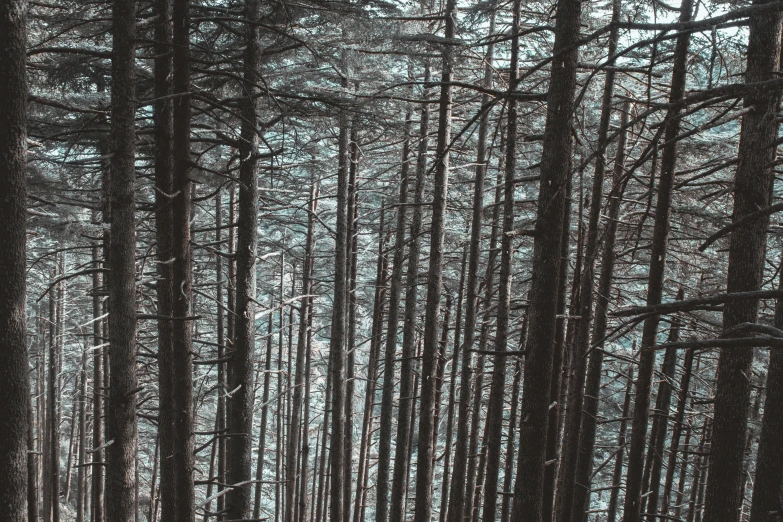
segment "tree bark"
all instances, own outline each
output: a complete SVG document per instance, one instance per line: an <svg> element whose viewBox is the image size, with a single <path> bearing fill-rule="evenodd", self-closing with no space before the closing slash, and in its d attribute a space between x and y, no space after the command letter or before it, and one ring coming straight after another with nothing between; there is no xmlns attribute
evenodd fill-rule
<svg viewBox="0 0 783 522"><path fill-rule="evenodd" d="M744 476L745 441L748 423L748 405L751 387L750 379L753 356L752 347L721 349L718 366L713 427L709 459L709 473L706 484L704 522L737 521L743 504L742 487ZM773 165L776 155L775 140L778 134L779 123L776 117L781 95L779 88L755 92L746 96L743 105L754 109L743 116L738 153L739 160L733 189L734 199L733 223L737 223L745 216L770 204L773 181ZM733 231L730 238L727 283L727 293L760 290L765 259L766 235L770 217L763 216L744 224ZM749 38L745 79L749 83L776 78L780 65L782 13L779 9L771 13L751 15L749 25ZM759 300L748 300L741 302L727 302L723 310L723 331L742 323L756 323ZM757 0L754 4L763 4L764 0Z"/></svg>
<svg viewBox="0 0 783 522"><path fill-rule="evenodd" d="M0 84L0 177L4 189L0 198L0 241L4 247L0 251L0 271L5 275L0 290L0 395L3 399L3 413L0 417L0 476L0 504L3 510L3 517L10 522L24 522L27 518L28 409L29 403L28 361L26 346L26 157L27 153L26 138L26 4L26 0L8 0L0 4L0 65L4 77Z"/></svg>
<svg viewBox="0 0 783 522"><path fill-rule="evenodd" d="M109 280L109 334L111 355L109 369L111 377L109 392L110 407L107 411L107 434L114 442L106 448L106 501L107 519L113 522L130 522L135 520L136 457L138 442L136 411L138 381L136 358L135 208L135 66L136 0L115 0L113 6L113 33L111 135L112 152L110 188L111 222L109 265L111 276Z"/></svg>
<svg viewBox="0 0 783 522"><path fill-rule="evenodd" d="M639 522L640 514L644 460L649 414L649 407L655 352L648 349L656 344L660 316L652 315L644 321L637 383L630 442L624 511L625 522ZM663 290L665 262L670 224L669 219L674 178L677 159L677 142L680 126L679 110L676 106L667 113L664 122L664 143L655 213L646 301L648 305L660 304ZM682 100L685 86L687 61L690 33L682 33L677 39L674 54L674 61L670 89L669 102L673 103ZM692 0L682 0L679 20L684 23L690 21L693 4Z"/></svg>
<svg viewBox="0 0 783 522"><path fill-rule="evenodd" d="M258 118L257 100L260 60L258 19L260 15L260 0L250 0L245 3L244 10L246 40L244 58L243 90L246 94L241 103L242 120L239 147L240 162L239 199L236 262L236 302L234 336L234 349L231 358L232 371L229 387L233 392L229 409L227 451L227 483L231 489L226 496L226 511L229 521L250 518L252 508L251 497L253 489L250 482L251 474L253 440L252 433L253 427L255 324L256 264L258 216L258 130L255 123Z"/></svg>
<svg viewBox="0 0 783 522"><path fill-rule="evenodd" d="M529 294L529 328L523 391L520 415L524 418L519 439L527 441L520 447L512 519L522 522L540 522L542 515L544 476L550 381L552 377L552 354L557 312L557 285L566 194L565 190L569 173L569 162L563 160L570 157L572 148L571 126L576 82L576 71L581 5L578 0L559 0L557 6L554 47L541 163L540 167L541 177L534 239L531 288Z"/></svg>

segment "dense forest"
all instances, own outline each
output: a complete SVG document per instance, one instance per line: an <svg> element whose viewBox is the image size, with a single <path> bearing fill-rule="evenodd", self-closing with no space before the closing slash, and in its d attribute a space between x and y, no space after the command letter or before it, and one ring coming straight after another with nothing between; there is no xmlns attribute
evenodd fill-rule
<svg viewBox="0 0 783 522"><path fill-rule="evenodd" d="M0 522L578 522L781 522L783 511L783 163L776 156L781 121L783 0L500 0L0 0Z"/></svg>

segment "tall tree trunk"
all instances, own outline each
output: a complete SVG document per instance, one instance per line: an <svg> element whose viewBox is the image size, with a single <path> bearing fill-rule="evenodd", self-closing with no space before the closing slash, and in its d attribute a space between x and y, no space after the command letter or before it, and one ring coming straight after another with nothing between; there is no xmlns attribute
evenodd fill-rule
<svg viewBox="0 0 783 522"><path fill-rule="evenodd" d="M479 274L479 266L481 258L482 231L485 182L489 158L487 154L487 140L489 125L489 111L485 110L479 121L479 128L474 185L467 273L464 339L461 349L462 357L460 376L460 392L458 402L456 440L447 514L448 522L458 522L462 520L466 497L466 484L469 453L470 406L473 351L478 312ZM486 51L483 84L488 89L492 87L494 47L491 43ZM489 35L494 34L495 18L490 16ZM489 98L482 95L482 110L489 102ZM492 266L493 255L490 251L488 266ZM492 209L496 217L499 204ZM491 232L495 233L494 225ZM499 194L499 187L495 192Z"/></svg>
<svg viewBox="0 0 783 522"><path fill-rule="evenodd" d="M416 395L414 381L414 360L416 356L417 328L417 311L422 228L422 209L426 178L426 149L420 148L417 162L414 204L410 234L407 270L405 285L405 301L403 327L402 358L401 364L398 420L392 488L389 522L403 522L406 518L406 505L408 493L407 484L409 480L409 455L412 451L413 407ZM426 114L422 108L422 119L420 132L426 132L425 121L429 116L429 110ZM425 71L425 79L429 77L429 67Z"/></svg>
<svg viewBox="0 0 783 522"><path fill-rule="evenodd" d="M650 473L647 491L649 491L644 501L646 508L642 511L654 515L658 513L658 501L660 490L660 484L663 461L663 455L668 429L669 412L672 392L672 387L677 360L677 352L675 348L666 349L662 366L662 377L658 390L656 398L655 416L652 427L649 453L650 457ZM679 318L673 317L667 342L675 342L679 340L679 333L681 325ZM677 295L677 300L683 300L685 290L681 287Z"/></svg>
<svg viewBox="0 0 783 522"><path fill-rule="evenodd" d="M608 196L607 223L604 233L603 245L592 336L593 343L601 343L596 349L592 350L588 366L579 441L579 453L576 465L576 472L572 518L580 521L576 514L585 513L589 508L591 473L593 465L593 453L595 445L603 363L602 341L606 335L609 298L612 286L615 258L615 245L620 205L627 181L623 179L627 136L627 127L630 105L627 101L622 108L620 125L623 130L618 137L617 148L614 161L613 186Z"/></svg>
<svg viewBox="0 0 783 522"><path fill-rule="evenodd" d="M403 144L400 186L398 200L394 252L389 293L389 304L388 323L384 351L384 364L379 433L378 465L376 481L376 522L388 522L390 506L388 501L391 460L392 433L395 369L395 361L398 341L399 309L403 280L404 251L407 205L408 200L410 161L411 108L409 105L406 112L405 135ZM420 138L424 138L420 143L419 162L426 162L426 155L421 153L421 147L426 153L430 109L428 104L423 104L421 108Z"/></svg>
<svg viewBox="0 0 783 522"><path fill-rule="evenodd" d="M85 351L82 356L79 390L78 421L79 440L77 458L76 517L76 522L84 522L85 518L85 498L84 491L86 479L86 469L85 464L87 435L86 412L86 391L87 369L87 352Z"/></svg>
<svg viewBox="0 0 783 522"><path fill-rule="evenodd" d="M256 480L255 489L255 498L253 510L253 519L258 519L260 515L261 495L266 445L266 438L269 404L269 399L271 380L271 366L273 339L272 330L272 314L270 313L268 317L267 338L267 347L265 360L263 390L262 395L262 407L258 451L257 449L257 456Z"/></svg>
<svg viewBox="0 0 783 522"><path fill-rule="evenodd" d="M231 489L226 496L226 513L229 520L249 519L251 512L251 497L252 493L251 474L253 440L252 435L253 426L255 325L256 262L258 215L258 152L259 138L256 126L260 57L258 19L260 15L260 0L249 0L244 5L245 31L246 37L244 61L243 91L247 94L242 100L242 120L239 147L240 162L239 199L236 264L236 301L234 337L234 350L231 359L232 368L229 389L233 392L229 409L227 452L227 483Z"/></svg>
<svg viewBox="0 0 783 522"><path fill-rule="evenodd" d="M451 470L452 445L455 411L455 402L459 361L462 326L462 314L466 273L468 248L463 247L460 275L460 279L455 317L453 352L451 359L452 365L449 386L449 394L447 412L447 419L443 465L443 472L441 490L441 500L439 516L439 522L445 522L448 509L449 489Z"/></svg>
<svg viewBox="0 0 783 522"><path fill-rule="evenodd" d="M515 184L517 129L517 103L511 96L518 77L519 43L518 37L520 18L521 0L515 0L513 4L512 40L510 61L509 96L507 103L507 129L501 250L497 317L492 379L485 428L484 444L486 453L486 466L484 492L483 522L495 522L496 518L498 487L502 442L502 431L506 373L505 369L507 360L504 354L507 350L509 333L513 256ZM479 506L477 502L474 509L478 510Z"/></svg>
<svg viewBox="0 0 783 522"><path fill-rule="evenodd" d="M683 373L680 384L677 409L673 421L673 426L670 445L662 498L662 503L661 514L668 515L671 492L674 478L674 474L677 467L677 461L679 450L679 443L684 424L684 417L692 373L693 362L694 358L694 350L691 349L686 352L683 364ZM683 464L686 465L687 461L687 455L683 455ZM680 479L684 477L684 468L680 473ZM686 437L686 442L685 446L687 449L689 439L690 438Z"/></svg>
<svg viewBox="0 0 783 522"><path fill-rule="evenodd" d="M115 0L113 6L113 33L111 135L112 149L110 191L111 224L109 266L111 275L109 279L109 336L111 348L109 401L111 407L107 409L107 431L114 442L106 448L106 476L107 520L119 522L129 522L135 519L136 458L138 442L136 407L138 385L135 338L136 332L135 233L135 65L136 0Z"/></svg>
<svg viewBox="0 0 783 522"><path fill-rule="evenodd" d="M11 522L24 522L27 518L27 455L28 447L28 414L29 402L28 361L26 347L26 156L27 152L26 141L26 0L8 0L0 4L0 65L4 77L0 85L0 179L4 188L0 197L0 241L4 247L0 251L0 270L5 275L0 290L0 395L3 399L3 413L0 417L0 478L0 505L3 511L3 518Z"/></svg>
<svg viewBox="0 0 783 522"><path fill-rule="evenodd" d="M427 284L421 377L421 390L417 462L414 522L430 522L432 511L432 491L435 448L433 444L435 395L436 391L435 373L439 348L439 325L442 288L446 209L449 173L449 148L451 140L452 72L455 50L451 42L455 37L456 15L456 0L445 0L445 38L448 43L444 46L441 79L438 138L433 193L430 250Z"/></svg>
<svg viewBox="0 0 783 522"><path fill-rule="evenodd" d="M174 390L172 369L173 347L173 322L172 318L173 295L172 249L174 240L172 207L173 187L173 102L170 97L172 90L171 76L172 72L171 44L172 40L171 13L171 0L156 0L155 42L154 89L156 100L153 107L155 130L154 150L157 260L158 279L156 286L158 305L158 347L159 409L158 420L160 463L160 482L165 485L160 490L161 520L176 520L177 501L175 488L171 487L174 477L174 424Z"/></svg>
<svg viewBox="0 0 783 522"><path fill-rule="evenodd" d="M576 468L579 455L579 445L587 368L594 297L595 266L600 246L599 230L603 196L603 189L606 166L605 152L608 144L608 134L612 111L612 103L615 79L615 72L610 66L606 73L602 97L601 112L598 133L597 153L591 195L583 268L580 278L579 302L576 315L580 317L576 324L574 344L571 360L566 411L565 415L564 438L560 466L565 471L558 476L556 516L558 522L568 522L581 519L581 504L575 504L576 473L571 472ZM608 55L612 61L616 51L619 30L614 24L609 34ZM613 0L612 22L618 22L620 15L620 0Z"/></svg>
<svg viewBox="0 0 783 522"><path fill-rule="evenodd" d="M97 449L103 445L103 396L105 392L103 385L104 374L103 355L103 339L101 315L102 308L99 290L102 285L101 274L96 272L93 276L92 286L93 292L92 306L93 324L93 344L94 348L93 361L92 428L91 475L91 522L104 522L104 483L103 450ZM92 250L92 256L94 264L99 264L99 249L96 245Z"/></svg>
<svg viewBox="0 0 783 522"><path fill-rule="evenodd" d="M743 502L742 489L747 420L753 348L732 347L721 350L718 366L713 429L709 459L709 474L706 485L704 522L737 521ZM744 106L754 108L743 116L738 153L739 160L733 189L734 199L733 223L737 223L753 212L770 205L773 182L773 168L779 124L776 116L781 96L780 89L755 90L744 97ZM770 216L766 215L741 224L730 236L727 287L727 293L760 290L765 259L766 234ZM745 81L751 83L770 80L777 77L780 66L782 12L778 10L768 13L751 15L749 25L749 38ZM726 338L748 335L734 327L746 323L756 323L758 313L758 300L726 302L723 312L723 327ZM756 4L767 3L762 0L756 0Z"/></svg>
<svg viewBox="0 0 783 522"><path fill-rule="evenodd" d="M574 101L581 3L577 0L559 0L557 6L554 47L540 170L541 174L535 230L531 289L529 293L529 329L521 410L523 422L519 439L526 441L520 448L512 518L521 522L540 522L542 514L544 476L550 381L552 377L552 352L555 333L557 305L557 282L559 270L562 226L566 201L565 191L570 168L569 162L563 160L571 156L572 142L571 126Z"/></svg>
<svg viewBox="0 0 783 522"><path fill-rule="evenodd" d="M190 27L189 0L174 0L172 13L173 25L173 130L172 136L173 156L173 190L172 205L173 233L172 258L173 303L172 307L173 343L172 370L173 398L173 449L174 473L172 486L175 490L177 508L175 522L193 522L195 514L193 473L194 469L193 387L192 376L192 261L190 240L191 236L191 183L190 116L189 33Z"/></svg>
<svg viewBox="0 0 783 522"><path fill-rule="evenodd" d="M625 522L638 522L640 518L644 457L647 435L651 389L655 358L655 352L649 349L656 344L660 316L654 315L644 319L640 358L633 414L624 506ZM646 301L648 305L660 304L662 298L667 247L670 224L669 219L677 155L677 142L680 126L679 110L676 106L668 111L664 121L664 143L655 213L655 219L650 257L648 285ZM690 37L690 32L679 35L676 42L669 98L669 102L676 102L682 99L685 87L687 59ZM693 0L683 0L680 9L680 23L688 22L692 17Z"/></svg>
<svg viewBox="0 0 783 522"><path fill-rule="evenodd" d="M371 328L370 351L367 372L368 376L365 395L364 408L357 475L357 486L353 511L353 522L360 522L366 496L367 483L374 405L376 391L378 363L381 343L381 336L383 325L386 290L386 283L388 268L388 258L385 254L386 244L385 215L386 209L382 204L379 226L378 246L372 326Z"/></svg>

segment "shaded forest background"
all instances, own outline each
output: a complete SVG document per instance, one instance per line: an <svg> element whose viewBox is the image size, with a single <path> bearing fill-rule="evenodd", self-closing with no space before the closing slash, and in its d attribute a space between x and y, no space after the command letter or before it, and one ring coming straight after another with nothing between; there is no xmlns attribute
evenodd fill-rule
<svg viewBox="0 0 783 522"><path fill-rule="evenodd" d="M783 308L779 140L783 2L776 0L589 1L183 0L0 0L0 286L0 520L35 522L211 522L408 522L779 521L783 515Z"/></svg>

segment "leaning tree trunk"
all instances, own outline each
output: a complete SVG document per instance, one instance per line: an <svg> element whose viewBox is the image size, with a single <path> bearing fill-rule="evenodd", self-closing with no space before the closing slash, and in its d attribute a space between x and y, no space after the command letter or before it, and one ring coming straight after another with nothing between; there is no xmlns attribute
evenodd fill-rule
<svg viewBox="0 0 783 522"><path fill-rule="evenodd" d="M754 350L749 347L732 347L721 350L718 367L713 427L709 458L709 473L706 486L704 522L737 521L743 502L742 491L748 406L751 385L750 378ZM739 158L733 190L734 198L733 223L741 222L747 215L770 205L773 182L773 173L779 124L777 113L781 93L779 89L753 90L744 99L744 105L754 109L743 116L738 154ZM730 238L727 283L727 293L754 291L761 289L765 257L766 235L770 217L766 213L761 217L746 221L733 231ZM777 10L769 13L752 15L750 19L746 82L753 83L777 78L780 65L782 11ZM757 322L758 299L726 302L723 312L723 327L727 338L746 336L737 325Z"/></svg>
<svg viewBox="0 0 783 522"><path fill-rule="evenodd" d="M557 303L557 287L560 259L562 226L566 202L565 190L571 162L563 160L571 156L572 142L571 125L575 91L581 4L578 0L559 0L557 6L554 47L547 107L547 113L540 170L541 174L533 251L531 288L529 294L529 329L525 368L525 374L520 415L525 419L521 427L520 439L526 442L520 446L512 518L521 522L541 522L550 380L552 376L552 353L555 334Z"/></svg>
<svg viewBox="0 0 783 522"><path fill-rule="evenodd" d="M3 518L9 522L24 522L27 518L27 440L29 399L28 366L26 347L26 197L25 177L26 173L26 30L25 19L27 2L23 0L8 0L0 4L0 68L4 76L0 84L0 180L4 187L0 201L0 266L4 279L0 289L0 395L3 399L3 413L0 417L0 503L3 511Z"/></svg>
<svg viewBox="0 0 783 522"><path fill-rule="evenodd" d="M627 485L623 511L626 522L639 522L640 514L644 460L649 414L649 407L655 358L655 352L649 349L656 344L659 321L659 315L652 315L644 321L641 349L628 459ZM656 206L650 258L648 284L646 301L648 305L660 304L662 298L668 237L670 225L669 218L677 155L677 141L680 125L679 108L675 105L667 114L664 121L664 145ZM690 40L690 33L682 33L677 38L670 89L669 102L674 103L682 99L685 86L688 49ZM685 23L691 19L693 0L683 0L680 9L680 22Z"/></svg>
<svg viewBox="0 0 783 522"><path fill-rule="evenodd" d="M106 448L106 507L108 521L129 522L135 519L136 454L138 441L136 411L138 384L136 365L135 210L135 66L136 0L115 0L113 6L113 34L111 135L112 147L110 190L111 220L109 267L109 339L111 348L109 401L111 407L107 409L107 431L114 442Z"/></svg>
<svg viewBox="0 0 783 522"><path fill-rule="evenodd" d="M245 3L246 36L243 90L247 94L242 101L242 117L239 155L241 159L239 178L239 199L236 264L236 305L231 377L228 388L233 391L228 409L231 413L227 423L228 431L226 472L229 491L226 496L226 514L229 521L250 518L252 508L251 499L252 492L251 475L253 440L252 434L253 426L255 325L256 262L258 215L258 192L257 169L258 160L257 101L260 55L258 18L260 14L260 0L251 0Z"/></svg>

